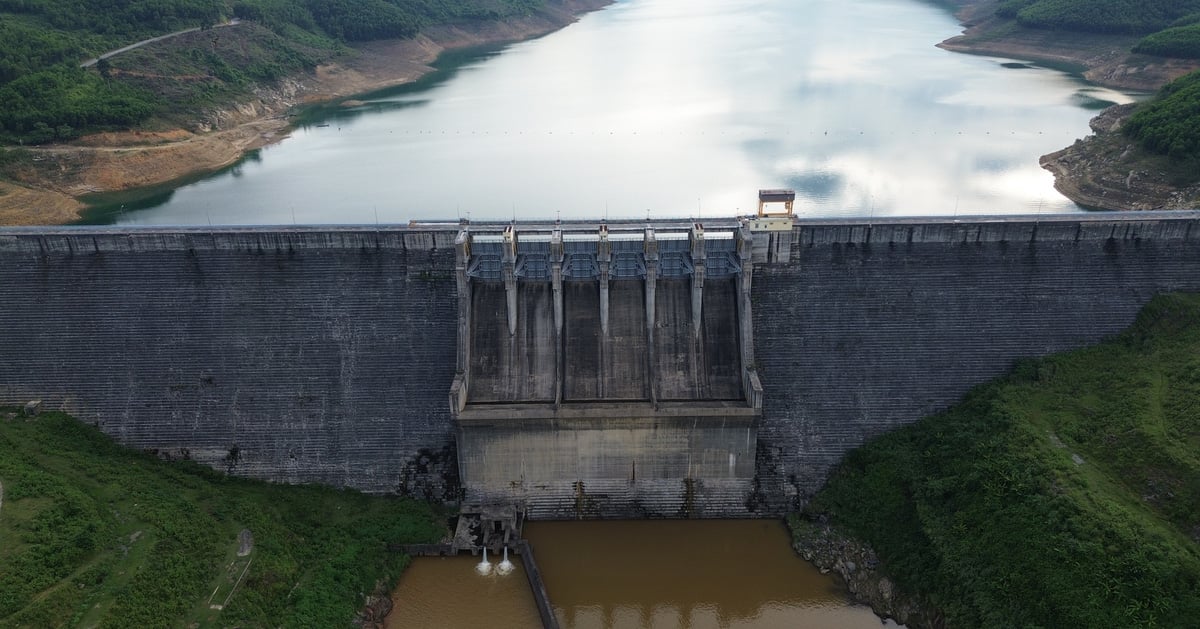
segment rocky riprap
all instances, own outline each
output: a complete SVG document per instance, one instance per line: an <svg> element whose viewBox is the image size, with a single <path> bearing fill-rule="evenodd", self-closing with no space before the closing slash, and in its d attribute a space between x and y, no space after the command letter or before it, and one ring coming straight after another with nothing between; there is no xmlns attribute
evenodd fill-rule
<svg viewBox="0 0 1200 629"><path fill-rule="evenodd" d="M824 574L834 573L858 602L868 605L882 618L890 618L912 629L941 629L945 626L942 614L917 596L899 590L886 574L875 552L866 544L849 536L829 523L824 515L809 515L789 517L788 524L793 533L793 548L797 554L814 565Z"/></svg>

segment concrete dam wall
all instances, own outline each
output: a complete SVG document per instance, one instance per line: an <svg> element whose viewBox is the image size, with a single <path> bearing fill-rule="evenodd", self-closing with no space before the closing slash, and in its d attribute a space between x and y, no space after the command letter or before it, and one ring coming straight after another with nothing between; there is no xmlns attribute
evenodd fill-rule
<svg viewBox="0 0 1200 629"><path fill-rule="evenodd" d="M801 220L772 250L783 248L779 263L756 266L753 291L756 361L765 392L758 458L759 494L769 511L789 508L817 490L840 456L868 439L954 404L972 387L1007 372L1015 360L1093 344L1129 326L1139 310L1157 292L1200 290L1200 214L1132 213L1124 214L935 221L906 219L871 224Z"/></svg>
<svg viewBox="0 0 1200 629"><path fill-rule="evenodd" d="M405 492L442 497L448 484L457 486L452 424L445 393L454 373L453 233L410 230L114 230L110 229L6 230L0 236L0 402L13 404L40 398L48 408L62 408L130 446L195 460L235 473L280 482L316 482L380 492Z"/></svg>
<svg viewBox="0 0 1200 629"><path fill-rule="evenodd" d="M788 227L751 221L708 224L703 234L687 221L607 226L612 242L603 247L598 224L524 225L506 242L503 225L458 226L176 229L76 228L0 229L0 404L20 404L35 398L98 426L126 445L202 462L233 473L282 482L315 482L443 499L523 500L534 517L702 517L774 514L792 508L817 489L843 453L872 437L953 404L970 388L1006 371L1015 360L1090 344L1122 330L1155 292L1200 289L1200 213L957 219L798 221Z"/></svg>

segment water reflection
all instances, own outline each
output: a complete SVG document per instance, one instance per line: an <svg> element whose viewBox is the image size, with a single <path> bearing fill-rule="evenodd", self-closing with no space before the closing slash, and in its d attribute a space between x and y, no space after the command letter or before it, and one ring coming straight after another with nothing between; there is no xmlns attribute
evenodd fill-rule
<svg viewBox="0 0 1200 629"><path fill-rule="evenodd" d="M673 629L815 627L834 629L870 629L899 626L877 618L866 608L853 604L835 582L795 556L789 547L789 536L780 521L666 521L544 522L528 523L525 532L536 548L538 560L555 613L563 629ZM514 562L512 574L505 575L493 556L484 575L480 569L482 558L465 555L454 558L418 558L403 575L393 595L394 609L387 619L387 628L487 627L491 629L525 629L541 625L520 562Z"/></svg>
<svg viewBox="0 0 1200 629"><path fill-rule="evenodd" d="M781 627L878 628L882 623L869 609L851 604L834 582L791 553L786 531L780 521L659 521L530 523L525 531L534 545L550 598L563 628L760 628Z"/></svg>
<svg viewBox="0 0 1200 629"><path fill-rule="evenodd" d="M336 108L326 108L319 110L319 114L311 112L295 124L296 128L307 130L317 128L325 128L337 125L340 131L340 125L353 120L363 115L380 114L427 106L432 102L428 99L416 98L417 99L398 100L354 101L349 105L342 105Z"/></svg>
<svg viewBox="0 0 1200 629"><path fill-rule="evenodd" d="M504 51L504 46L487 45L445 52L434 64L435 71L425 75L412 82L360 95L355 98L310 107L303 111L294 123L295 127L303 129L333 127L350 121L363 115L380 114L427 106L435 102L426 94L460 76L461 72L476 70L482 67L485 62Z"/></svg>
<svg viewBox="0 0 1200 629"><path fill-rule="evenodd" d="M263 150L261 161L243 163L240 178L227 173L182 188L159 206L117 217L123 223L368 223L382 221L580 217L700 216L749 212L759 187L795 186L802 194L798 209L812 215L916 215L1078 210L1053 189L1051 175L1038 167L1037 158L1088 134L1087 120L1105 103L1130 102L1132 95L1092 87L1064 72L994 58L950 53L933 45L961 30L948 11L925 3L882 0L623 0L556 34L471 58L450 60L447 71L412 85L363 97L361 106L318 109L287 141Z"/></svg>

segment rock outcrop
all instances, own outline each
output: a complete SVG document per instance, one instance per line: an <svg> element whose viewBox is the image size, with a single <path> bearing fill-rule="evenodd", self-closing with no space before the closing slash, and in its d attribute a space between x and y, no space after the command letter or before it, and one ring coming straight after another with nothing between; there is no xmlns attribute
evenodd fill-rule
<svg viewBox="0 0 1200 629"><path fill-rule="evenodd" d="M1090 125L1094 134L1077 141L1071 146L1041 157L1040 164L1055 175L1055 186L1061 193L1085 208L1106 210L1200 209L1200 182L1187 179L1190 173L1182 172L1165 157L1151 154L1121 132L1121 126L1134 110L1135 104L1110 107L1091 120Z"/></svg>
<svg viewBox="0 0 1200 629"><path fill-rule="evenodd" d="M874 551L866 544L853 538L829 524L825 517L818 515L807 519L803 516L792 516L788 522L793 534L793 549L802 557L813 564L823 573L834 573L843 583L856 600L869 606L882 618L890 618L912 629L944 627L944 621L941 613L919 597L900 590L889 577Z"/></svg>

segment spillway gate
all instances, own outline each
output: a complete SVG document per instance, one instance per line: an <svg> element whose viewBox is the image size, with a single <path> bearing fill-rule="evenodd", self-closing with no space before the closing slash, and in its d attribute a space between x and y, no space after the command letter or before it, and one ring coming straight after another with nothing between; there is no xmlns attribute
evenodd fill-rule
<svg viewBox="0 0 1200 629"><path fill-rule="evenodd" d="M625 517L712 517L745 513L754 478L758 422L762 407L762 390L754 366L750 299L753 239L742 223L703 226L696 223L572 226L540 225L462 228L455 241L458 300L458 339L456 373L449 396L456 427L460 476L469 501L521 503L532 518Z"/></svg>

